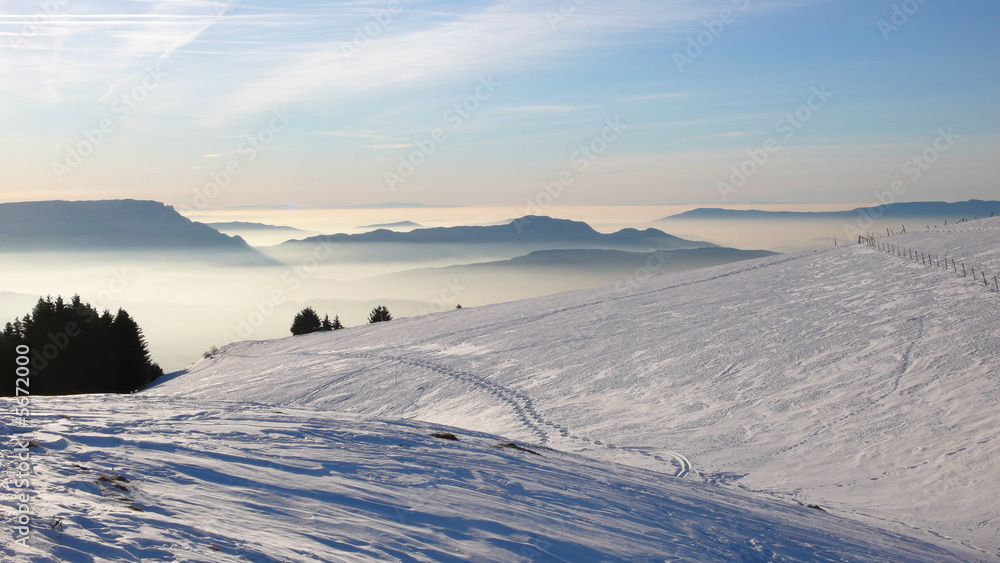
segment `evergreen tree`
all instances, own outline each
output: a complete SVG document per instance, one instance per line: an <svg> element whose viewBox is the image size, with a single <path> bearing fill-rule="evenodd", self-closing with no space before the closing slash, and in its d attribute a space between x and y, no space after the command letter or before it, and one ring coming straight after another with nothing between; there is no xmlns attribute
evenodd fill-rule
<svg viewBox="0 0 1000 563"><path fill-rule="evenodd" d="M328 315L325 315L323 320L321 324L321 330L325 331L329 331L333 329L332 324L330 320Z"/></svg>
<svg viewBox="0 0 1000 563"><path fill-rule="evenodd" d="M371 312L368 319L369 323L371 324L379 322L383 322L392 320L392 317L387 307L381 305L374 308Z"/></svg>
<svg viewBox="0 0 1000 563"><path fill-rule="evenodd" d="M110 326L114 344L117 349L116 357L120 358L121 364L114 382L115 392L122 393L129 393L147 385L156 378L163 374L159 367L152 364L144 337L141 329L138 325L124 309L119 309Z"/></svg>
<svg viewBox="0 0 1000 563"><path fill-rule="evenodd" d="M335 317L333 321L332 320L331 329L334 330L339 330L345 328L343 324L341 322L338 315L335 315Z"/></svg>
<svg viewBox="0 0 1000 563"><path fill-rule="evenodd" d="M299 312L294 318L290 330L293 335L300 335L307 334L318 331L322 329L322 322L315 310L311 307L306 307Z"/></svg>
<svg viewBox="0 0 1000 563"><path fill-rule="evenodd" d="M150 358L142 332L137 323L122 309L114 317L107 310L100 316L92 306L81 302L79 296L74 296L68 305L61 297L40 299L29 315L6 325L0 337L0 381L3 385L0 395L12 395L14 389L16 349L20 344L29 347L30 389L33 395L62 395L84 393L131 393L143 387L164 373Z"/></svg>

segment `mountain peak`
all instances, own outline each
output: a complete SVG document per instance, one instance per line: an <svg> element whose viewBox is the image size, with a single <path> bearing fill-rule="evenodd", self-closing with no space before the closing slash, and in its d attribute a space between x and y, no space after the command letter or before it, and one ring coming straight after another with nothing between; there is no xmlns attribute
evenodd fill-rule
<svg viewBox="0 0 1000 563"><path fill-rule="evenodd" d="M599 232L585 222L539 215L527 215L500 225L421 228L405 232L391 231L384 229L353 235L343 234L323 235L285 243L293 244L325 242L334 243L408 243L431 244L499 244L522 246L530 246L534 249L575 247L582 248L613 248L625 250L648 250L652 248L689 248L715 246L709 243L685 240L654 229L643 230L627 229L608 234Z"/></svg>
<svg viewBox="0 0 1000 563"><path fill-rule="evenodd" d="M172 206L149 200L120 199L115 200L68 201L62 200L26 202L0 204L0 229L7 235L0 252L47 251L57 252L100 251L168 251L175 250L190 251L194 257L207 251L222 251L239 253L262 263L274 263L251 247L241 238L227 236L204 224L192 221L178 213Z"/></svg>

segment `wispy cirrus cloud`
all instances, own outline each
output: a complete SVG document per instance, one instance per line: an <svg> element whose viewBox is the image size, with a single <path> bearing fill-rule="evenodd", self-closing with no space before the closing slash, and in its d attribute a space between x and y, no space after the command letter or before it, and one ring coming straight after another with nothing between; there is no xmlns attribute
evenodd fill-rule
<svg viewBox="0 0 1000 563"><path fill-rule="evenodd" d="M328 131L320 131L315 134L330 137L358 138L381 139L385 137L384 135L371 131L364 130L344 129L346 130Z"/></svg>
<svg viewBox="0 0 1000 563"><path fill-rule="evenodd" d="M622 101L630 102L637 101L649 101L673 99L680 99L689 97L693 94L681 92L670 92L666 93L658 93L635 96L633 96L622 98Z"/></svg>
<svg viewBox="0 0 1000 563"><path fill-rule="evenodd" d="M601 106L590 104L592 105L532 105L513 107L505 107L503 111L514 112L549 113L567 113L579 111L584 109L600 107Z"/></svg>
<svg viewBox="0 0 1000 563"><path fill-rule="evenodd" d="M173 53L195 42L203 33L222 20L232 7L232 2L191 0L119 1L100 3L67 2L35 3L22 7L22 13L10 13L0 16L0 35L5 36L7 45L0 42L0 48L9 47L0 68L0 82L17 84L43 93L40 99L54 102L74 98L83 92L100 92L99 103L131 81L147 67L167 59ZM13 75L18 76L17 82L8 79Z"/></svg>
<svg viewBox="0 0 1000 563"><path fill-rule="evenodd" d="M595 51L606 45L620 42L622 33L639 28L657 28L665 25L695 22L717 10L693 1L675 2L668 5L658 1L644 0L623 1L614 4L584 3L561 25L554 29L549 18L553 7L523 0L506 0L483 5L480 9L450 16L437 17L430 23L414 25L405 10L384 26L384 30L350 58L345 57L344 50L353 41L328 41L312 44L309 51L299 52L275 65L261 67L261 80L236 89L224 102L220 111L235 114L252 112L297 100L314 98L343 99L371 91L393 87L419 87L480 73L501 73L549 66L555 58ZM548 106L549 111L560 106Z"/></svg>

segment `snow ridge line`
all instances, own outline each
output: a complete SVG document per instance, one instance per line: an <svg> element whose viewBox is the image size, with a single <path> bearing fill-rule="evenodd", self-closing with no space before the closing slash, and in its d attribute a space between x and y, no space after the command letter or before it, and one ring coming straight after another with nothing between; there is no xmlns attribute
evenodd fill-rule
<svg viewBox="0 0 1000 563"><path fill-rule="evenodd" d="M584 436L575 435L567 428L543 416L534 406L533 399L525 393L489 380L479 375L423 360L391 355L383 355L360 352L330 352L330 354L348 358L363 358L394 362L430 370L470 384L477 388L486 392L511 407L519 421L538 438L541 445L546 445L549 441L549 434L543 427L549 427L559 432L562 437L600 446L610 450L635 452L641 455L676 467L673 477L682 478L691 473L692 466L689 460L681 454L669 450L665 452L672 457L674 461L669 461L660 456L643 449L624 448Z"/></svg>
<svg viewBox="0 0 1000 563"><path fill-rule="evenodd" d="M953 269L955 274L967 278L969 273L964 262L957 262L953 259L947 257L935 256L924 252L882 242L873 237L867 237L862 243L874 249L890 255L916 262L933 267L941 268L941 258L945 259L943 269ZM985 269L981 267L979 269L984 287L991 292L1000 292L1000 280L997 275L987 275ZM976 275L976 265L972 265L971 273L975 285L979 285L979 280ZM958 271L961 264L962 273ZM993 289L989 282L991 277ZM947 263L951 259L951 266ZM935 264L935 257L938 262Z"/></svg>
<svg viewBox="0 0 1000 563"><path fill-rule="evenodd" d="M688 274L709 268L703 268L686 272L656 274L628 281L623 281L613 286L615 291L605 299L597 301L589 301L568 307L556 308L536 314L517 318L520 323L534 322L555 315L595 306L609 307L613 302L627 298L644 296L714 281L801 259L797 254L780 255L740 261L732 263L709 267L716 268L731 266L744 263L753 264L707 277L692 280L639 292L627 292L628 289L645 280L659 275L670 276ZM487 324L481 324L482 328L502 327L510 323L508 319ZM463 333L462 329L451 332L435 333L435 338L443 338ZM413 340L410 344L418 344L427 340ZM592 290L576 290L581 292Z"/></svg>

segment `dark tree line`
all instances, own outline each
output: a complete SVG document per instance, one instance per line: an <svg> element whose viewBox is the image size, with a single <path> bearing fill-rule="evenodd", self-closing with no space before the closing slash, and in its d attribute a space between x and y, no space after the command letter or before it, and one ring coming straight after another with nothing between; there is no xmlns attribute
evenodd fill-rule
<svg viewBox="0 0 1000 563"><path fill-rule="evenodd" d="M332 322L327 314L321 321L317 312L311 307L306 307L296 314L291 325L290 330L293 335L297 335L308 334L319 331L324 331L337 330L345 328L336 314ZM371 312L368 318L369 323L384 322L393 319L387 307L383 306L377 306Z"/></svg>
<svg viewBox="0 0 1000 563"><path fill-rule="evenodd" d="M324 331L337 330L345 328L337 315L331 322L328 315L321 320L315 310L311 307L306 307L296 314L290 329L293 335L298 335L307 334L319 331Z"/></svg>
<svg viewBox="0 0 1000 563"><path fill-rule="evenodd" d="M14 396L16 377L17 346L26 345L30 350L30 394L35 395L63 395L87 393L129 393L139 390L164 373L151 359L141 328L123 308L113 315L107 310L101 313L75 295L68 304L61 297L40 299L29 315L7 323L0 337L0 396Z"/></svg>

